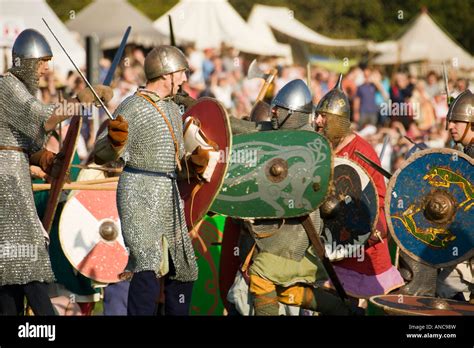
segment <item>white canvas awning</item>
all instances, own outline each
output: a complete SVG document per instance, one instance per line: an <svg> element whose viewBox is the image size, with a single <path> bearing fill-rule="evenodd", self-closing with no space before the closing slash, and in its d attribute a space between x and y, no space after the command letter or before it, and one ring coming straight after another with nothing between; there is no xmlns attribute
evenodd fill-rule
<svg viewBox="0 0 474 348"><path fill-rule="evenodd" d="M418 17L411 22L400 37L396 40L375 44L372 50L382 52L382 53L372 61L376 64L388 64L407 63L423 61L434 63L448 62L454 67L458 67L468 69L474 69L474 58L457 43L439 26L434 21L427 12L422 12Z"/></svg>
<svg viewBox="0 0 474 348"><path fill-rule="evenodd" d="M73 17L66 23L67 27L72 31L78 32L83 38L90 35L96 35L100 42L101 49L112 49L118 47L125 31L128 26L133 26L127 42L149 47L161 44L168 43L170 40L153 27L153 22L125 0L97 0L87 6Z"/></svg>
<svg viewBox="0 0 474 348"><path fill-rule="evenodd" d="M276 7L257 4L253 6L248 21L249 25L253 28L254 32L258 33L267 40L274 39L273 29L297 40L302 41L316 45L339 47L365 47L368 41L357 39L350 39L346 40L340 39L333 39L320 34L309 28L294 18L294 12L285 7Z"/></svg>
<svg viewBox="0 0 474 348"><path fill-rule="evenodd" d="M277 43L275 39L268 40L262 38L261 34L251 29L241 16L237 12L226 0L182 0L166 13L154 22L154 27L167 35L169 34L169 26L168 15L171 15L175 37L178 43L193 43L197 49L214 48L220 48L222 43L244 52L261 55L287 57L291 57L291 49L289 45Z"/></svg>

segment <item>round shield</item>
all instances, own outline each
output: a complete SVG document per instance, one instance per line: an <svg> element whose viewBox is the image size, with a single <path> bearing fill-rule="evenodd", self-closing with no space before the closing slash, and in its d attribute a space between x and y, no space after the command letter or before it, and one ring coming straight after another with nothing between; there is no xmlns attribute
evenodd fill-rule
<svg viewBox="0 0 474 348"><path fill-rule="evenodd" d="M119 274L124 271L128 261L128 255L121 232L120 222L116 205L116 191L94 191L80 190L74 192L65 205L60 218L59 229L59 238L63 252L73 267L85 276L101 283L113 283L119 281Z"/></svg>
<svg viewBox="0 0 474 348"><path fill-rule="evenodd" d="M227 113L220 103L216 99L204 97L200 99L187 109L186 113L182 116L184 121L188 116L192 116L200 121L201 125L201 129L208 139L216 143L218 147L220 155L220 159L212 175L210 182L201 182L194 177L189 180L182 180L178 182L180 194L185 204L185 214L187 226L190 230L205 216L222 186L228 165L228 157L232 144L232 136L229 119ZM196 186L203 185L196 192Z"/></svg>
<svg viewBox="0 0 474 348"><path fill-rule="evenodd" d="M370 303L378 308L382 308L385 313L389 315L412 315L435 316L457 316L461 315L466 316L474 316L474 306L464 302L432 297L402 295L395 294L393 295L385 295L375 296L370 298Z"/></svg>
<svg viewBox="0 0 474 348"><path fill-rule="evenodd" d="M324 229L322 236L325 241L326 249L332 251L332 255L327 255L332 259L339 259L349 256L345 254L352 250L348 246L364 245L374 230L378 217L378 210L379 202L376 187L373 181L364 168L359 165L355 162L345 158L337 157L334 160L335 165L334 170L334 177L331 192L326 200L320 207L321 216L324 221Z"/></svg>
<svg viewBox="0 0 474 348"><path fill-rule="evenodd" d="M450 149L429 149L415 153L406 162L390 179L385 200L385 210L389 231L400 248L415 260L437 267L445 267L453 265L474 256L474 172L473 168L474 160L461 152Z"/></svg>

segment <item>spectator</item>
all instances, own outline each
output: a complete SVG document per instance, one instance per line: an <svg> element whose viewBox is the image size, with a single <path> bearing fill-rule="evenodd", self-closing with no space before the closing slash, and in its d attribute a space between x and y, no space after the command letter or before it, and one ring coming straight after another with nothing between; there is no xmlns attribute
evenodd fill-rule
<svg viewBox="0 0 474 348"><path fill-rule="evenodd" d="M427 84L425 88L430 100L432 100L438 95L442 92L440 88L437 74L433 71L430 71L427 75Z"/></svg>
<svg viewBox="0 0 474 348"><path fill-rule="evenodd" d="M353 121L359 124L359 128L363 128L366 124L376 125L378 120L378 113L379 109L375 102L375 95L377 88L374 82L371 69L367 67L363 70L365 79L363 84L358 87L356 95L354 102Z"/></svg>

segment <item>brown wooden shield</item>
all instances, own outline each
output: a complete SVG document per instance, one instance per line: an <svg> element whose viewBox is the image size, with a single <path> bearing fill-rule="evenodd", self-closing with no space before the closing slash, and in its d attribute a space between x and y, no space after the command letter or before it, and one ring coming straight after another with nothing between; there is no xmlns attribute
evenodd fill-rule
<svg viewBox="0 0 474 348"><path fill-rule="evenodd" d="M52 224L64 183L65 183L68 175L70 166L72 162L76 148L82 124L82 116L76 116L71 119L69 127L60 153L63 158L62 165L57 178L52 181L45 212L42 220L43 226L48 233L49 233Z"/></svg>
<svg viewBox="0 0 474 348"><path fill-rule="evenodd" d="M370 303L375 306L383 309L386 314L391 315L409 315L432 316L456 316L460 315L467 316L474 316L474 306L464 302L445 299L421 296L413 296L397 294L393 295L381 295L370 298Z"/></svg>
<svg viewBox="0 0 474 348"><path fill-rule="evenodd" d="M185 203L185 214L187 227L191 230L204 216L208 211L214 200L220 191L222 185L228 168L228 161L232 144L232 136L229 119L226 110L215 98L201 98L186 111L183 116L183 122L187 116L192 116L200 121L202 130L208 139L213 141L218 145L218 149L220 153L220 159L215 169L210 182L203 182L195 178L191 178L189 182L187 180L183 180L178 183L180 194ZM192 192L200 185L202 185L197 192Z"/></svg>

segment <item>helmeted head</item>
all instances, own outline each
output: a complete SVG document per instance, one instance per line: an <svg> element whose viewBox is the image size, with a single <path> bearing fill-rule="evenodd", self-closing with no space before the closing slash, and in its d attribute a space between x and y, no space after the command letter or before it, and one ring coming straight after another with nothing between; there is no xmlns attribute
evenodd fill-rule
<svg viewBox="0 0 474 348"><path fill-rule="evenodd" d="M14 43L12 50L12 67L9 71L21 80L32 94L36 94L38 86L40 75L47 70L47 61L51 59L53 55L50 45L44 36L34 29L26 29L19 34Z"/></svg>
<svg viewBox="0 0 474 348"><path fill-rule="evenodd" d="M146 56L144 66L146 78L148 82L153 82L156 80L161 79L166 80L168 85L165 88L169 90L169 95L174 96L179 88L179 86L187 80L186 73L189 69L189 66L186 57L181 50L173 46L163 45L155 48Z"/></svg>
<svg viewBox="0 0 474 348"><path fill-rule="evenodd" d="M322 98L315 109L316 117L317 131L324 134L333 144L339 143L341 139L350 133L350 104L347 96L342 89L342 74L341 74L335 87L325 95Z"/></svg>
<svg viewBox="0 0 474 348"><path fill-rule="evenodd" d="M468 88L458 96L450 105L447 116L447 126L455 143L461 143L464 145L468 145L474 137L473 124L474 126L474 95Z"/></svg>
<svg viewBox="0 0 474 348"><path fill-rule="evenodd" d="M145 70L145 74L148 81L153 80L159 77L179 71L184 70L189 70L189 66L186 58L183 52L174 46L163 45L153 49L146 57L144 66Z"/></svg>
<svg viewBox="0 0 474 348"><path fill-rule="evenodd" d="M53 55L51 48L45 37L40 33L33 29L26 29L19 34L15 41L12 50L13 64L16 58L23 59L51 59Z"/></svg>
<svg viewBox="0 0 474 348"><path fill-rule="evenodd" d="M296 79L283 86L271 102L271 108L273 128L276 129L298 129L310 125L311 118L313 114L313 109L312 96L310 91L306 84L301 79Z"/></svg>

